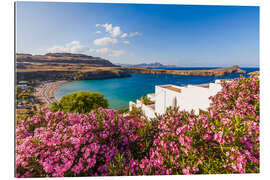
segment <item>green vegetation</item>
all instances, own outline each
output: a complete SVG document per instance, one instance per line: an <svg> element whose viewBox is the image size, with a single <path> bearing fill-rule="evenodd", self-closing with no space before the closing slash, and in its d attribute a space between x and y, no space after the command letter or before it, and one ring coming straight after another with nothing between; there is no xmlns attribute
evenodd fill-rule
<svg viewBox="0 0 270 180"><path fill-rule="evenodd" d="M142 109L140 108L135 107L137 106L132 106L132 110L128 113L131 115L135 115L139 117L142 115Z"/></svg>
<svg viewBox="0 0 270 180"><path fill-rule="evenodd" d="M27 85L29 87L24 88L18 87L20 86L16 86L16 93L15 91L16 97L16 118L26 119L35 115L37 108L35 105L35 99L33 95L34 90L33 88L29 86L28 82L24 81L22 81L17 84L23 85Z"/></svg>
<svg viewBox="0 0 270 180"><path fill-rule="evenodd" d="M147 96L143 96L142 98L141 96L141 101L144 103L142 104L149 105L153 103Z"/></svg>
<svg viewBox="0 0 270 180"><path fill-rule="evenodd" d="M99 107L108 108L108 101L105 97L104 99L104 95L97 92L94 92L92 93L88 91L89 92L77 92L73 93L63 96L59 102L57 101L53 102L51 109L53 112L58 111L62 111L72 113L77 113L75 112L83 113L87 113L94 109L98 109Z"/></svg>
<svg viewBox="0 0 270 180"><path fill-rule="evenodd" d="M19 87L16 87L16 98L19 99L25 100L29 100L30 96L31 98L31 92L32 94L33 90L32 88L23 89Z"/></svg>
<svg viewBox="0 0 270 180"><path fill-rule="evenodd" d="M260 173L260 98L259 79L256 75L248 78L243 77L222 83L222 90L209 99L212 101L208 110L199 115L194 114L194 112L181 111L177 108L168 108L166 113L150 121L143 116L121 116L116 110L99 108L88 114L75 114L51 112L46 107L31 118L24 119L18 118L16 124L16 178L41 177L64 177L99 176L162 175L219 174ZM142 110L133 106L132 113L137 113Z"/></svg>
<svg viewBox="0 0 270 180"><path fill-rule="evenodd" d="M129 111L129 108L120 108L117 110L119 114L121 114L125 113Z"/></svg>

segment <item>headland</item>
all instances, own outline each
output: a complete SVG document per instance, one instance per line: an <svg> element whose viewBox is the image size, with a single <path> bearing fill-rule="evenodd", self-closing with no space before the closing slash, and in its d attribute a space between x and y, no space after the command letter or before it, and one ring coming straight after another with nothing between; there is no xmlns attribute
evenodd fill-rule
<svg viewBox="0 0 270 180"><path fill-rule="evenodd" d="M49 53L45 55L43 55L19 54L16 55L16 72L18 81L26 81L33 80L42 81L75 80L87 80L100 79L117 78L128 77L135 73L144 74L172 74L190 76L223 76L227 75L231 73L245 73L245 71L239 68L239 66L235 65L231 67L211 69L201 70L171 70L157 69L145 67L122 67L115 65L109 61L98 57L94 57L81 54L61 53Z"/></svg>

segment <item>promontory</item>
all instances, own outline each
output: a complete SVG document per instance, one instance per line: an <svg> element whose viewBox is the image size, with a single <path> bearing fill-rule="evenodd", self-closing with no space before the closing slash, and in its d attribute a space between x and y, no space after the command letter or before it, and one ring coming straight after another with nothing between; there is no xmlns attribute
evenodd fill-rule
<svg viewBox="0 0 270 180"><path fill-rule="evenodd" d="M140 73L141 74L171 74L193 76L223 76L227 75L231 73L245 73L245 71L239 68L239 66L235 65L231 67L221 68L202 70L172 70L156 69L144 67L122 67L115 65L108 60L99 57L95 57L82 54L62 53L48 53L44 55L16 54L16 72L17 80L27 80L25 81L34 80L85 80L100 79L115 78L128 77L132 74Z"/></svg>

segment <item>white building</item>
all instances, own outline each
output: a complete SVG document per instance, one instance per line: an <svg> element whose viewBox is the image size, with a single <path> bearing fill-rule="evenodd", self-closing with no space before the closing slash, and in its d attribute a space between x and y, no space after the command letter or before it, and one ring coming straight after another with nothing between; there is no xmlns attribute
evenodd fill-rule
<svg viewBox="0 0 270 180"><path fill-rule="evenodd" d="M155 114L160 115L164 114L168 107L179 107L180 112L181 110L189 111L194 110L195 114L199 114L200 110L207 111L207 109L210 105L211 101L210 101L209 97L217 94L222 88L220 80L216 80L215 83L204 84L200 85L190 85L179 87L181 86L169 85L163 85L155 86L155 94L148 94L147 96L153 103L149 105L146 105L138 99L135 103L130 101L129 106L130 111L134 106L142 109L142 113L149 119L156 117Z"/></svg>

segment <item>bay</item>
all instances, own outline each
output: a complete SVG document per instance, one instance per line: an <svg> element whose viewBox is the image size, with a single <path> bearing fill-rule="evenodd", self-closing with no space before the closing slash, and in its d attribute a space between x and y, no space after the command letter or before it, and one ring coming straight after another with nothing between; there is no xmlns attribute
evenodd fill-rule
<svg viewBox="0 0 270 180"><path fill-rule="evenodd" d="M73 92L83 91L98 92L102 93L108 99L109 103L109 108L117 109L122 108L127 108L130 101L135 101L141 97L149 93L154 93L156 84L157 85L172 84L176 85L181 86L189 84L201 84L213 82L217 79L232 79L240 77L240 74L236 73L233 73L223 77L216 77L212 76L208 77L200 76L187 76L168 74L134 74L130 77L124 78L119 78L100 80L87 80L73 81L66 83L56 89L55 94L55 99L60 100L63 95L69 94ZM248 77L248 72L258 71L260 68L240 68L247 71L243 76ZM168 69L191 70L208 69L212 69L210 68L165 68Z"/></svg>

